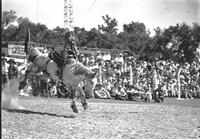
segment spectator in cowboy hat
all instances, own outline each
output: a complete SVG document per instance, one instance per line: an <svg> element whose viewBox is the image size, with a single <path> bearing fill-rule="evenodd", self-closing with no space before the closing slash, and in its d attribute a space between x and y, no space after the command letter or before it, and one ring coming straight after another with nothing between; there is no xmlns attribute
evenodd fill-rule
<svg viewBox="0 0 200 139"><path fill-rule="evenodd" d="M79 55L79 51L77 47L77 37L74 32L73 29L69 28L71 29L65 29L67 30L63 33L63 37L65 42L64 50L63 52L64 56L66 59L67 61L67 58L73 58L77 59L75 58Z"/></svg>
<svg viewBox="0 0 200 139"><path fill-rule="evenodd" d="M8 67L8 77L9 79L13 79L13 78L18 76L18 70L15 64L17 63L13 60L15 59L11 59L7 62L11 65Z"/></svg>

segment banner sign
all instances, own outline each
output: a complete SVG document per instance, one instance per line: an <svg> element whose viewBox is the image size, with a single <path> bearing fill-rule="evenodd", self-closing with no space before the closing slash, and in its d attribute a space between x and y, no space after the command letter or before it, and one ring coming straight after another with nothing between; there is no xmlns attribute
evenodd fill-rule
<svg viewBox="0 0 200 139"><path fill-rule="evenodd" d="M20 45L8 45L8 56L16 57L23 58L27 55L26 54L24 51L24 46Z"/></svg>

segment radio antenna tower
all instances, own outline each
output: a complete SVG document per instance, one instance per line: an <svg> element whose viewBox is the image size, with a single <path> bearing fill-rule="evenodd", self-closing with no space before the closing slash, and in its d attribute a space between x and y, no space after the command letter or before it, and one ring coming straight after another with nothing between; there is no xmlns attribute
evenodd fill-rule
<svg viewBox="0 0 200 139"><path fill-rule="evenodd" d="M73 11L72 0L64 0L64 28L66 29L73 30Z"/></svg>

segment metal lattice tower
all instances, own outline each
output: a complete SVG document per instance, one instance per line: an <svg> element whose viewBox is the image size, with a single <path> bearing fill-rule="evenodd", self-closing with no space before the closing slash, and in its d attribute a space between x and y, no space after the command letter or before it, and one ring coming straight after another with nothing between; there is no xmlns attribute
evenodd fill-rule
<svg viewBox="0 0 200 139"><path fill-rule="evenodd" d="M72 30L73 30L73 11L72 0L64 0L64 27L69 29Z"/></svg>

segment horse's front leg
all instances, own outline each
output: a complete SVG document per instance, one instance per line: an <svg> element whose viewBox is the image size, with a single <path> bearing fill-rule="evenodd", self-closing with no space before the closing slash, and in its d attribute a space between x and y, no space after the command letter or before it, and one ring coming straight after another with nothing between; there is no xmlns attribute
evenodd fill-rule
<svg viewBox="0 0 200 139"><path fill-rule="evenodd" d="M71 90L71 96L72 102L71 103L71 107L73 111L73 112L78 113L78 110L75 103L75 90Z"/></svg>
<svg viewBox="0 0 200 139"><path fill-rule="evenodd" d="M86 109L87 111L88 106L86 100L85 94L82 88L83 87L78 87L77 89L79 93L82 105L85 111Z"/></svg>
<svg viewBox="0 0 200 139"><path fill-rule="evenodd" d="M18 89L20 90L24 88L27 84L27 80L30 72L30 70L26 70L25 75L23 76L25 76L23 81L21 81Z"/></svg>

